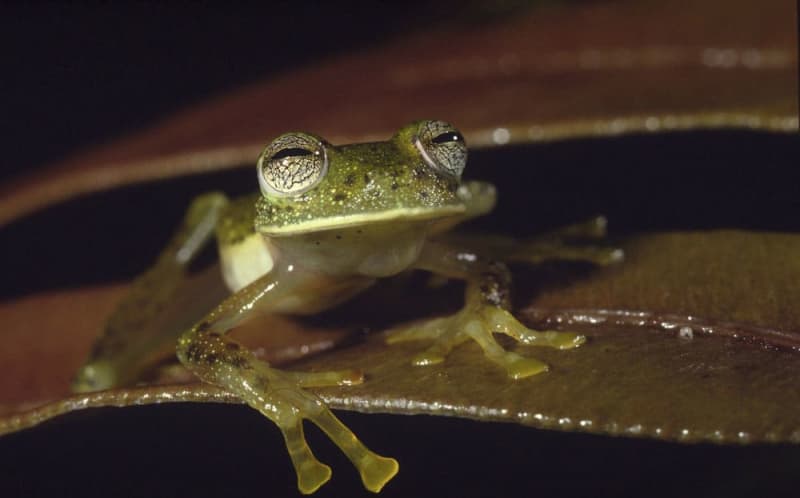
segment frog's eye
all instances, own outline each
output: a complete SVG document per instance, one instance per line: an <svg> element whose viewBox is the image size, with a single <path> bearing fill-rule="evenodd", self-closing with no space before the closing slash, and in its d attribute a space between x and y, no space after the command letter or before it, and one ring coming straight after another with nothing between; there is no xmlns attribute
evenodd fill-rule
<svg viewBox="0 0 800 498"><path fill-rule="evenodd" d="M467 158L467 149L465 141L460 132L448 123L440 121L426 121L420 124L414 143L427 164L440 172L460 178L465 166Z"/></svg>
<svg viewBox="0 0 800 498"><path fill-rule="evenodd" d="M265 195L285 196L293 196L301 194L316 186L324 177L327 171L328 163L325 145L321 139L304 133L290 133L280 136L268 145L259 157L257 165L259 183L262 191Z"/></svg>

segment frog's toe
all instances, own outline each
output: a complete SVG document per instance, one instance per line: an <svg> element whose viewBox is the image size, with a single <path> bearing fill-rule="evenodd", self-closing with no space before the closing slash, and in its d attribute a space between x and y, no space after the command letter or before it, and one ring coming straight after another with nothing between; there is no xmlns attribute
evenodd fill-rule
<svg viewBox="0 0 800 498"><path fill-rule="evenodd" d="M387 483L396 475L399 470L399 464L395 459L381 456L371 453L362 458L361 462L357 465L365 488L375 493L380 492L383 487Z"/></svg>
<svg viewBox="0 0 800 498"><path fill-rule="evenodd" d="M377 492L398 472L399 466L396 460L381 456L368 449L352 432L325 407L315 413L306 414L307 418L323 430L342 451L358 470L365 486L369 491Z"/></svg>
<svg viewBox="0 0 800 498"><path fill-rule="evenodd" d="M318 461L308 462L304 462L302 468L296 469L298 482L298 488L301 493L306 494L310 494L315 492L330 479L332 472L330 467Z"/></svg>
<svg viewBox="0 0 800 498"><path fill-rule="evenodd" d="M413 357L411 363L416 366L426 366L442 363L455 346L469 340L462 331L461 320L461 314L453 316L432 319L389 331L386 340L387 344L393 344L403 342L433 340L433 344L425 350Z"/></svg>
<svg viewBox="0 0 800 498"><path fill-rule="evenodd" d="M519 330L515 330L506 334L515 339L523 345L552 347L559 350L572 349L578 347L586 342L586 338L584 335L571 332L553 331L537 331L521 326Z"/></svg>
<svg viewBox="0 0 800 498"><path fill-rule="evenodd" d="M347 370L316 372L291 372L285 373L287 377L292 379L299 387L324 387L348 385L357 385L363 383L364 379L364 372L358 369L345 369Z"/></svg>
<svg viewBox="0 0 800 498"><path fill-rule="evenodd" d="M618 248L613 248L593 246L572 246L559 244L551 245L542 245L534 244L528 248L524 247L515 253L511 255L509 259L534 264L540 264L547 261L559 260L562 261L579 261L588 262L600 266L607 266L621 262L624 258L624 253L622 249Z"/></svg>
<svg viewBox="0 0 800 498"><path fill-rule="evenodd" d="M303 433L301 422L299 420L291 424L283 427L279 425L285 440L287 449L291 458L296 473L298 489L304 494L309 494L314 492L329 480L332 474L330 467L318 461L308 446Z"/></svg>
<svg viewBox="0 0 800 498"><path fill-rule="evenodd" d="M603 215L599 215L578 223L563 227L553 232L553 235L564 237L573 237L593 239L600 239L607 236L608 219Z"/></svg>
<svg viewBox="0 0 800 498"><path fill-rule="evenodd" d="M416 366L424 366L442 363L445 359L456 346L468 340L462 329L462 324L457 316L439 320L448 324L444 332L437 337L432 345L422 352L414 356L411 363Z"/></svg>
<svg viewBox="0 0 800 498"><path fill-rule="evenodd" d="M534 358L525 357L512 352L507 352L500 362L506 370L509 377L516 380L525 378L545 372L549 369L548 365Z"/></svg>
<svg viewBox="0 0 800 498"><path fill-rule="evenodd" d="M505 369L509 377L516 380L532 376L547 371L548 365L534 358L525 357L513 352L506 351L495 339L493 335L494 328L491 320L483 319L475 319L468 322L465 327L465 333L477 343L483 351L486 358Z"/></svg>
<svg viewBox="0 0 800 498"><path fill-rule="evenodd" d="M572 332L552 331L538 331L530 329L519 322L510 312L497 308L487 310L487 320L491 329L501 332L513 338L522 344L534 346L544 346L562 350L578 347L586 341L586 336Z"/></svg>
<svg viewBox="0 0 800 498"><path fill-rule="evenodd" d="M385 342L391 344L423 340L436 340L448 331L448 318L436 318L425 321L418 322L405 326L399 327L392 329L387 332Z"/></svg>
<svg viewBox="0 0 800 498"><path fill-rule="evenodd" d="M435 365L443 362L446 356L436 344L434 346L414 356L411 363L415 366L424 366Z"/></svg>
<svg viewBox="0 0 800 498"><path fill-rule="evenodd" d="M593 248L594 250L588 259L598 265L602 266L606 266L619 263L624 260L624 251L620 248Z"/></svg>
<svg viewBox="0 0 800 498"><path fill-rule="evenodd" d="M119 384L118 373L112 364L106 360L95 360L84 365L78 372L72 382L71 387L72 391L76 393L82 393L98 391L109 389Z"/></svg>
<svg viewBox="0 0 800 498"><path fill-rule="evenodd" d="M586 342L586 338L584 335L571 332L551 331L540 332L528 329L519 342L526 344L537 344L538 338L543 336L544 340L538 342L540 344L555 348L560 350L576 348Z"/></svg>

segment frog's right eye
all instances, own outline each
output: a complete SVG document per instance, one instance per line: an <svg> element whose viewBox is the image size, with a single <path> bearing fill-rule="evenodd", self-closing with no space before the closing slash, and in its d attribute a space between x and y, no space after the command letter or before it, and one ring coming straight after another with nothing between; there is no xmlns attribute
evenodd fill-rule
<svg viewBox="0 0 800 498"><path fill-rule="evenodd" d="M304 193L317 185L324 177L327 172L328 164L326 149L323 141L315 136L303 133L291 133L280 136L268 145L259 157L257 163L258 179L261 190L264 195L282 196L294 196Z"/></svg>

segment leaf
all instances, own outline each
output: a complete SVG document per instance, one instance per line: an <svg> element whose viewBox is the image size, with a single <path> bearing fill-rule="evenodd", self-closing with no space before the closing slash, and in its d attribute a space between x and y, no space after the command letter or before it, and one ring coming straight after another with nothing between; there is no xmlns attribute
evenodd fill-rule
<svg viewBox="0 0 800 498"><path fill-rule="evenodd" d="M260 82L167 117L151 127L104 146L74 156L0 189L0 224L47 205L86 193L128 184L251 164L267 140L291 129L314 131L335 144L386 138L405 122L428 117L448 120L461 128L472 147L584 137L708 128L744 128L787 132L797 130L797 63L793 4L785 1L755 5L749 0L716 0L642 3L632 0L624 2L573 2L530 10L494 23L449 26L401 38L387 45L350 54Z"/></svg>
<svg viewBox="0 0 800 498"><path fill-rule="evenodd" d="M633 238L624 245L630 259L623 264L586 273L585 268L573 268L574 282L540 291L520 313L530 323L586 332L591 341L575 350L565 352L518 346L518 352L543 359L552 366L551 372L517 382L487 361L475 345L460 347L442 366L412 367L409 359L425 345L386 346L381 335L372 336L361 343L301 361L292 369L321 370L359 367L367 373L367 382L360 386L320 389L319 394L334 407L367 412L436 414L487 420L504 420L532 426L686 441L708 440L718 442L800 442L800 390L795 383L800 373L799 311L796 307L800 266L794 257L800 250L800 235L729 231L657 234ZM133 388L68 398L27 412L30 403L6 406L7 415L0 422L2 432L21 428L66 411L93 406L118 406L181 401L237 402L235 398L207 385L191 384ZM285 331L314 329L313 324L274 317L256 327ZM17 363L10 375L30 394L29 379L36 376L36 362ZM49 310L76 303L78 292L49 296ZM47 344L58 341L58 328L30 322ZM340 324L361 316L362 304L331 321ZM253 349L268 336L255 330L243 340ZM66 380L71 362L63 361L64 371L56 377ZM19 306L0 310L2 319ZM10 385L5 385L3 395L8 401ZM413 302L395 304L414 309ZM58 354L69 355L75 352L59 349ZM562 277L570 268L559 268Z"/></svg>
<svg viewBox="0 0 800 498"><path fill-rule="evenodd" d="M694 441L737 442L800 441L800 313L794 303L798 302L800 235L722 231L706 233L670 233L637 237L624 244L629 260L617 267L604 268L583 279L540 293L522 313L531 323L587 333L590 343L568 352L522 347L517 352L546 360L553 367L550 373L522 381L512 381L484 359L474 344L462 349L441 366L413 369L407 364L419 347L386 348L375 338L363 345L302 362L298 368L330 369L359 364L370 374L370 382L352 389L339 388L322 391L335 406L365 411L426 413L515 422L540 427ZM567 310L564 305L585 308Z"/></svg>

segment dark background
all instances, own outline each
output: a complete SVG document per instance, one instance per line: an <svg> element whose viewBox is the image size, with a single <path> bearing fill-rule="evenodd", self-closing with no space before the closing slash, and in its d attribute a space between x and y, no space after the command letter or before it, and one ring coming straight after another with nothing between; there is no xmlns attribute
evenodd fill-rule
<svg viewBox="0 0 800 498"><path fill-rule="evenodd" d="M400 6L375 2L346 2L310 7L284 1L268 8L126 4L0 5L0 36L3 65L0 92L3 179L145 126L161 116L244 83L440 23L467 22L513 14L514 6L488 11L473 4L405 2ZM615 235L644 230L735 227L753 229L798 231L798 137L734 131L576 141L473 153L469 169L498 183L508 197L488 224L512 230L523 224L531 232L601 212L609 215ZM744 447L688 446L651 441L541 431L515 426L430 417L378 416L340 413L342 419L376 451L399 458L402 472L385 489L386 496L754 496L795 496L800 484L800 455L796 446L772 445ZM41 427L0 438L0 496L219 496L297 496L291 465L278 431L252 410L236 406L182 405L87 411L60 418ZM242 170L116 190L78 199L0 230L0 244L7 263L1 288L4 299L45 289L131 278L152 260L191 196L213 184L234 193L249 190L250 173ZM367 496L345 457L315 430L308 430L311 444L320 459L333 467L334 475L318 496ZM63 247L54 262L44 244L36 244L41 226L49 226L47 236L78 240L102 232L110 242L101 252L85 247ZM124 216L115 223L90 215L101 209ZM265 50L271 54L269 67L251 64ZM159 220L155 225L130 222L141 218ZM533 172L522 166L533 162L541 166ZM499 172L494 164L516 165ZM140 207L135 213L123 207L132 203ZM521 211L538 215L520 220ZM108 254L130 254L123 261Z"/></svg>
<svg viewBox="0 0 800 498"><path fill-rule="evenodd" d="M2 56L2 77L0 81L0 121L4 158L1 172L4 177L53 161L75 150L101 143L152 123L156 119L215 94L224 93L250 81L287 71L323 58L377 44L408 33L451 23L475 23L513 14L525 2L506 1L494 6L468 1L429 2L408 0L400 4L389 2L352 1L301 3L286 1L225 5L208 2L183 3L131 2L34 3L0 2L0 52Z"/></svg>

